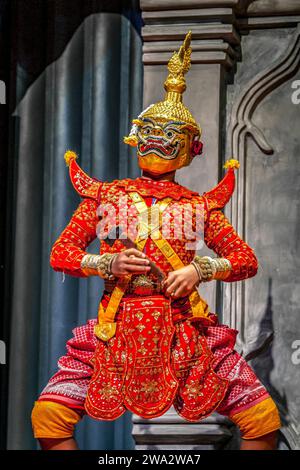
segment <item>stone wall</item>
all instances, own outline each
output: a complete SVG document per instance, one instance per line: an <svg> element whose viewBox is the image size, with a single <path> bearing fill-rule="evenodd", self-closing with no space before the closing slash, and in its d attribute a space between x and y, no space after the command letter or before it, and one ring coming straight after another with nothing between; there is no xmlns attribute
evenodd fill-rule
<svg viewBox="0 0 300 470"><path fill-rule="evenodd" d="M144 22L143 32L144 48L144 106L162 99L167 60L173 51L177 49L187 31L192 30L192 66L187 76L187 90L183 99L203 128L204 158L193 162L190 167L180 171L179 182L200 192L211 189L222 175L223 161L232 156L240 161L236 191L225 212L240 234L256 250L260 265L259 273L255 278L234 284L208 285L201 289L201 293L224 322L240 330L237 348L250 362L279 405L283 420L280 448L300 448L299 409L299 369L293 348L300 339L299 316L299 249L298 234L299 194L300 104L293 104L292 97L296 80L300 80L300 2L296 0L262 0L256 1L218 0L140 0ZM134 417L133 434L138 448L236 448L238 444L237 433L228 421L216 415L196 425L183 422L171 411L161 418L149 421Z"/></svg>

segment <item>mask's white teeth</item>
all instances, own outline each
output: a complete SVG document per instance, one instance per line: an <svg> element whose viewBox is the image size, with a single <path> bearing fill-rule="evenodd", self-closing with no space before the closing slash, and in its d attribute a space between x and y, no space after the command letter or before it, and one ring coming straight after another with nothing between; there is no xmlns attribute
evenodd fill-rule
<svg viewBox="0 0 300 470"><path fill-rule="evenodd" d="M141 140L144 145L148 144L147 143L147 141L142 137L141 133L138 133L138 136L140 140Z"/></svg>

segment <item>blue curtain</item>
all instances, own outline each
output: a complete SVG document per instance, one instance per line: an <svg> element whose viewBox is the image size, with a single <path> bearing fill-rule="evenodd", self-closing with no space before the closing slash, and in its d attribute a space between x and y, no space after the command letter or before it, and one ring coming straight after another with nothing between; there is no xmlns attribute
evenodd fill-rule
<svg viewBox="0 0 300 470"><path fill-rule="evenodd" d="M28 86L28 75L20 63L17 70L17 88L20 98L14 111L15 129L15 150L17 175L13 250L14 254L13 267L10 355L9 364L8 449L36 449L36 443L32 436L30 417L33 402L56 369L57 360L65 351L66 340L72 335L72 328L96 317L98 304L102 289L101 279L77 279L52 271L49 265L49 256L52 244L65 226L80 201L71 184L63 157L66 148L78 151L80 164L87 173L101 180L137 176L139 172L134 155L121 139L129 132L130 120L140 112L142 101L141 39L139 33L139 19L135 8L124 11L94 13L85 17L56 59ZM81 449L127 449L133 446L131 435L131 416L128 412L115 422L97 422L85 417L78 427L77 438ZM89 251L95 253L99 250L98 240L89 247Z"/></svg>

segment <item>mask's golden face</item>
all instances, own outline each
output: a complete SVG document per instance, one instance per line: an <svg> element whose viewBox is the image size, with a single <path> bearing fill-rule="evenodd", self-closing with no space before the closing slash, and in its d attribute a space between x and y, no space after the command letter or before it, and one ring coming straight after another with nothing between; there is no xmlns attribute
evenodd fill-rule
<svg viewBox="0 0 300 470"><path fill-rule="evenodd" d="M187 127L186 123L178 121L168 121L158 120L151 118L142 118L139 123L137 135L138 140L137 149L138 160L140 168L155 175L164 174L178 169L189 164L191 160L191 143L193 136Z"/></svg>

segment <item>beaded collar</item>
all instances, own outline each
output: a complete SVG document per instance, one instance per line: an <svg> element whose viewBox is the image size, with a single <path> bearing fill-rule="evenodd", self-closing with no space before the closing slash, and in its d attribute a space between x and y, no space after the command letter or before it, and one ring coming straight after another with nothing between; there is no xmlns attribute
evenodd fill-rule
<svg viewBox="0 0 300 470"><path fill-rule="evenodd" d="M117 185L122 187L128 192L138 192L142 196L149 196L154 197L158 199L162 199L167 197L171 197L173 199L178 200L181 198L188 198L190 199L194 196L199 194L182 186L175 182L169 181L156 181L146 177L139 177L134 180L132 179L125 179L121 180L116 183Z"/></svg>

